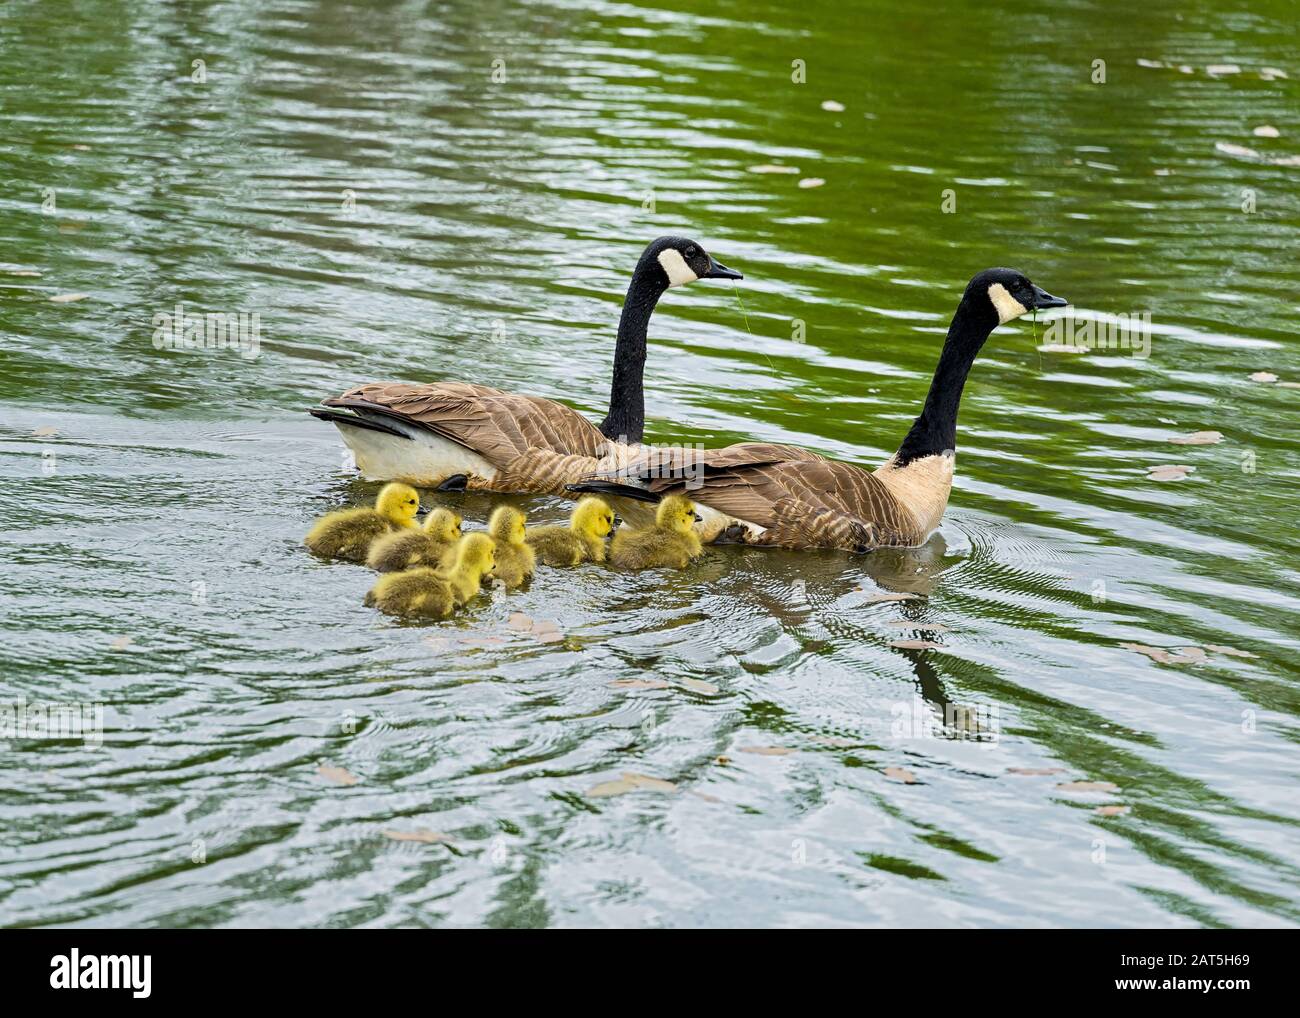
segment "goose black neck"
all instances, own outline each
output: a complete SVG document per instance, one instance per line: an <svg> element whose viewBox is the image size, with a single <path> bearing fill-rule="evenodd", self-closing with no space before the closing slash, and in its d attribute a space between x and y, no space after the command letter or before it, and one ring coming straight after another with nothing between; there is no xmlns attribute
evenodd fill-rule
<svg viewBox="0 0 1300 1018"><path fill-rule="evenodd" d="M599 429L606 438L631 444L641 443L645 423L643 380L649 320L660 297L666 288L666 280L658 266L649 264L643 259L633 277L626 295L619 325L615 351L609 412Z"/></svg>
<svg viewBox="0 0 1300 1018"><path fill-rule="evenodd" d="M975 358L997 323L996 314L991 306L984 307L964 297L953 317L923 409L895 455L895 465L904 466L913 460L955 449L957 416L964 385Z"/></svg>

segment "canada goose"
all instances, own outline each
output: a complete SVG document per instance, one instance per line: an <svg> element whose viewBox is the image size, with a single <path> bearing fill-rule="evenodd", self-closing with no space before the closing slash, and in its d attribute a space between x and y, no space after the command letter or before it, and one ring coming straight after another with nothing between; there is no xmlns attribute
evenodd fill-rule
<svg viewBox="0 0 1300 1018"><path fill-rule="evenodd" d="M666 236L649 243L638 262L625 298L616 341L609 411L599 429L571 408L552 401L463 382L441 382L429 384L368 383L326 400L310 414L336 424L363 474L373 479L398 479L433 488L564 494L564 485L599 469L618 465L618 450L640 443L644 428L643 378L648 323L659 298L667 289L702 279L740 279L744 276L717 263L698 242L682 237Z"/></svg>
<svg viewBox="0 0 1300 1018"><path fill-rule="evenodd" d="M571 489L653 502L670 493L686 491L706 515L702 536L709 541L723 534L743 543L794 548L836 548L859 552L882 546L917 546L940 525L953 480L958 408L964 384L974 360L993 329L1033 310L1067 306L1067 301L1047 293L1015 269L995 268L978 273L968 284L951 323L922 411L894 455L875 471L836 461L786 446L744 443L702 453L677 452L675 464L659 457L651 470L642 460L619 473L595 476Z"/></svg>
<svg viewBox="0 0 1300 1018"><path fill-rule="evenodd" d="M503 505L496 508L489 519L487 531L496 544L496 563L493 575L508 589L517 588L535 572L536 556L534 549L526 543L526 514L512 507Z"/></svg>
<svg viewBox="0 0 1300 1018"><path fill-rule="evenodd" d="M419 529L404 529L380 537L372 543L366 558L366 565L377 572L396 572L422 565L434 567L439 566L461 536L461 517L450 509L439 507L430 512Z"/></svg>
<svg viewBox="0 0 1300 1018"><path fill-rule="evenodd" d="M440 572L426 566L382 575L366 596L364 603L387 614L408 617L446 618L455 607L466 603L479 592L483 577L492 570L494 563L493 540L483 533L467 534L456 546L454 562L448 570Z"/></svg>
<svg viewBox="0 0 1300 1018"><path fill-rule="evenodd" d="M600 498L588 497L580 500L572 513L569 525L532 528L527 531L526 540L541 561L548 566L575 566L584 561L602 562L606 560L605 538L613 529L614 515L608 504Z"/></svg>
<svg viewBox="0 0 1300 1018"><path fill-rule="evenodd" d="M618 568L630 570L667 567L683 569L702 552L701 542L693 526L700 518L689 499L680 495L667 495L657 505L654 527L638 530L622 528L614 535L609 552L610 563Z"/></svg>
<svg viewBox="0 0 1300 1018"><path fill-rule="evenodd" d="M312 552L325 557L364 563L373 540L389 533L413 527L419 504L419 494L405 483L390 483L382 488L378 495L373 509L350 509L331 513L317 520L303 541Z"/></svg>

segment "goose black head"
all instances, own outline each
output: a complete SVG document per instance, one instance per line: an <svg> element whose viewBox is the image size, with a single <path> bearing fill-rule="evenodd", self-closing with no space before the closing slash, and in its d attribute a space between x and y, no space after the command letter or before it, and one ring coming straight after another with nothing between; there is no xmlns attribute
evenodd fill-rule
<svg viewBox="0 0 1300 1018"><path fill-rule="evenodd" d="M987 306L996 316L998 324L1004 324L1033 310L1063 307L1069 304L1067 300L1053 296L1034 284L1020 271L1008 268L989 268L974 276L966 289L963 300L976 307Z"/></svg>
<svg viewBox="0 0 1300 1018"><path fill-rule="evenodd" d="M663 278L663 285L668 288L683 285L699 279L743 279L743 275L720 264L696 241L681 236L664 236L650 243L643 254L639 268L650 270L654 265Z"/></svg>

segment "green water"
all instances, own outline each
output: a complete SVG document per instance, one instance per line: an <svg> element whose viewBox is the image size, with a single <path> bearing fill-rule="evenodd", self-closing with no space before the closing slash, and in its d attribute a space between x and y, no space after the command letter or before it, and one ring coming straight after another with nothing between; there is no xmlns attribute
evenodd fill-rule
<svg viewBox="0 0 1300 1018"><path fill-rule="evenodd" d="M573 926L872 925L1297 926L1297 851L1298 389L1249 379L1260 370L1299 382L1296 158L1300 141L1292 2L1150 4L1106 14L1096 3L783 4L477 3L185 3L8 0L0 9L0 529L4 702L104 704L102 745L27 737L0 744L0 923L7 925ZM893 451L922 400L948 318L967 278L987 265L1014 265L1088 315L1150 313L1150 352L1041 353L1028 321L996 331L973 371L961 412L957 483L941 531L924 548L859 557L719 548L682 574L552 571L439 627L397 626L362 607L366 570L312 560L299 543L314 516L374 495L306 407L359 381L465 379L561 399L595 418L603 412L621 291L646 240L684 232L744 274L743 309L727 283L671 290L651 324L647 437L659 442L785 441L871 467ZM152 319L180 303L190 312L259 313L258 353L154 349ZM674 783L677 790L585 795L628 770ZM1124 645L1229 648L1161 663ZM513 612L556 624L558 641L510 629ZM560 519L562 502L523 499L534 521ZM1182 481L1147 478L1162 463L1195 467ZM1169 438L1212 429L1221 443L1177 446ZM476 525L492 502L450 497ZM925 637L943 650L897 649L890 641ZM924 595L906 603L869 600L899 590ZM450 840L393 840L426 829Z"/></svg>

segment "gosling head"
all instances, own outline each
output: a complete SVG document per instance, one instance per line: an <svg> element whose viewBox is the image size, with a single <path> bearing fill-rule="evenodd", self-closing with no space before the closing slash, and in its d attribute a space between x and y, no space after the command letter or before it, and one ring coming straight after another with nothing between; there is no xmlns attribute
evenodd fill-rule
<svg viewBox="0 0 1300 1018"><path fill-rule="evenodd" d="M475 572L481 576L491 573L495 566L495 543L486 533L472 533L462 538L457 548L456 569Z"/></svg>
<svg viewBox="0 0 1300 1018"><path fill-rule="evenodd" d="M652 241L645 250L638 266L638 274L643 269L656 272L662 276L662 283L665 288L684 285L699 279L744 279L741 273L727 268L712 258L698 242L680 236L665 236Z"/></svg>
<svg viewBox="0 0 1300 1018"><path fill-rule="evenodd" d="M383 516L403 526L411 526L419 507L419 496L415 489L403 483L391 483L384 486L379 493L376 500L376 510Z"/></svg>
<svg viewBox="0 0 1300 1018"><path fill-rule="evenodd" d="M502 505L495 509L488 522L488 533L496 542L515 545L522 544L525 539L525 530L526 514L510 506Z"/></svg>
<svg viewBox="0 0 1300 1018"><path fill-rule="evenodd" d="M995 315L997 325L1005 324L1033 310L1063 307L1069 304L1067 300L1053 296L1034 284L1021 272L1008 268L989 268L973 277L965 291L963 302L969 302L975 309Z"/></svg>
<svg viewBox="0 0 1300 1018"><path fill-rule="evenodd" d="M604 538L613 530L614 514L609 505L599 498L587 497L580 501L572 514L571 521L572 529L578 533L598 538Z"/></svg>
<svg viewBox="0 0 1300 1018"><path fill-rule="evenodd" d="M452 510L440 507L431 511L423 522L423 529L430 537L443 542L455 542L461 535L462 518Z"/></svg>
<svg viewBox="0 0 1300 1018"><path fill-rule="evenodd" d="M687 533L691 531L695 522L700 519L691 501L683 496L670 494L661 501L656 511L656 524L658 528L677 533Z"/></svg>

